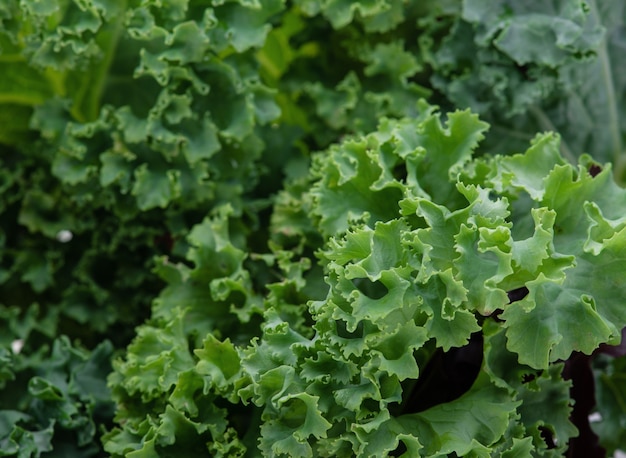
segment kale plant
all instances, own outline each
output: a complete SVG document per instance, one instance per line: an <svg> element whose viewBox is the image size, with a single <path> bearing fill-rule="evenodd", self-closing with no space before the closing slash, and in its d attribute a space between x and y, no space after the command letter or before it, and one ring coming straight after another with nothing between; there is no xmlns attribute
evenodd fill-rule
<svg viewBox="0 0 626 458"><path fill-rule="evenodd" d="M5 0L0 9L0 456L57 456L600 456L625 447L626 429L624 345L626 269L625 77L626 7L622 1L348 0Z"/></svg>

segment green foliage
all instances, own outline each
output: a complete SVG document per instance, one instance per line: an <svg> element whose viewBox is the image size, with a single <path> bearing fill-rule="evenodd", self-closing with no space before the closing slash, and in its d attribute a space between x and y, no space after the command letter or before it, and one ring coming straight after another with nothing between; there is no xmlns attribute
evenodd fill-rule
<svg viewBox="0 0 626 458"><path fill-rule="evenodd" d="M571 159L583 152L591 153L600 162L613 161L616 175L620 181L624 180L623 150L624 124L621 109L624 105L625 83L622 70L625 64L623 51L625 15L623 2L591 0L587 2L558 1L552 2L530 1L518 2L505 0L501 1L465 0L442 10L437 21L430 23L430 28L437 30L450 25L450 32L444 39L435 41L428 35L419 38L434 69L432 84L445 95L454 106L471 107L493 126L493 136L490 140L490 150L523 151L528 140L538 131L557 130L562 136L562 152Z"/></svg>
<svg viewBox="0 0 626 458"><path fill-rule="evenodd" d="M574 389L566 368L574 353L590 354L619 343L625 326L626 212L624 140L624 6L617 0L500 1L194 0L7 0L0 4L0 456L386 456L559 456L575 452ZM624 358L595 358L597 412L605 419L593 427L610 453L624 445L625 413L620 388Z"/></svg>
<svg viewBox="0 0 626 458"><path fill-rule="evenodd" d="M90 352L72 346L67 338L63 336L54 341L52 349L43 347L27 356L3 350L0 357L5 368L0 379L2 407L0 411L0 446L3 456L66 456L87 457L98 456L100 451L97 430L109 422L115 407L105 379L111 368L112 345L108 341L99 345Z"/></svg>
<svg viewBox="0 0 626 458"><path fill-rule="evenodd" d="M299 196L312 224L326 239L317 255L328 290L325 297L307 300L302 280L302 261L281 259L280 243L266 259L269 267L280 268L279 281L266 286L271 292L267 299L256 296L241 262L243 254L228 241L224 211L192 231L188 258L194 268L165 278L169 285L153 304L153 324L142 326L110 381L123 411L123 428L108 435L109 445L139 429L142 435L134 440L138 451L166 453L166 438L150 443L167 423L167 409L180 405L187 422L201 423L200 399L228 408L221 413L223 428L195 440L221 444L229 427L239 432L240 446L255 446L242 440L258 434L260 450L267 456L386 456L401 445L423 456L511 453L531 447L543 457L565 452L569 439L578 433L571 421L570 383L562 379L562 362L574 351L591 352L603 342L617 341L626 322L620 306L623 293L615 293L625 260L619 247L624 243L623 191L612 182L610 167L591 177L589 158L583 157L578 169L561 159L557 137L550 134L539 135L525 154L471 160L487 126L467 111L451 113L444 127L433 109L425 106L418 119L383 120L377 132L348 139L314 156L309 188ZM415 411L410 397L436 351L466 346L477 331L484 336L484 361L469 390L454 400ZM166 411L150 428L138 428L155 405ZM526 287L527 296L512 303L507 292ZM294 307L312 323L313 334L295 318ZM224 313L215 329L211 316ZM548 431L555 446L548 446L543 432ZM279 204L274 212L279 215L289 209ZM305 256L307 268L315 260ZM585 329L575 324L584 318ZM186 311L173 306L186 303Z"/></svg>
<svg viewBox="0 0 626 458"><path fill-rule="evenodd" d="M591 424L593 428L598 435L603 438L603 444L608 453L613 453L625 444L626 438L626 394L624 390L624 382L626 375L625 358L613 358L602 355L596 362L594 370L595 380L599 386L597 398L597 407L596 412L600 413L599 421Z"/></svg>

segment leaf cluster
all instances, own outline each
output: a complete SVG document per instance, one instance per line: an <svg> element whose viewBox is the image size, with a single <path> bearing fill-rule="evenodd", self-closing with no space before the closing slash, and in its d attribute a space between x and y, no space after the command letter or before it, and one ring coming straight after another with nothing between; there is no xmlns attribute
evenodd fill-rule
<svg viewBox="0 0 626 458"><path fill-rule="evenodd" d="M620 1L516 1L180 0L7 0L0 5L0 453L6 456L414 456L560 456L597 437L609 453L623 446L625 404L619 388L624 372L622 353L605 350L620 343L626 319L623 309L626 231L624 181L624 7ZM602 422L576 421L581 405L576 367L597 383L582 394L596 400Z"/></svg>

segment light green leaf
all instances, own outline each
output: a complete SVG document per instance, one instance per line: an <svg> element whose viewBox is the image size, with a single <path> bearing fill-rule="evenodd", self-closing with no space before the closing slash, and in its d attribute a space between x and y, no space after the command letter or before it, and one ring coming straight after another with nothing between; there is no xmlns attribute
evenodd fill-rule
<svg viewBox="0 0 626 458"><path fill-rule="evenodd" d="M472 155L488 126L485 122L479 120L478 116L467 111L456 111L448 115L445 129L441 124L440 117L435 114L426 117L416 130L416 146L423 148L427 154L418 156L406 166L410 176L415 174L419 187L429 195L433 202L453 207L458 198L455 183L457 174L461 171L462 166L470 160Z"/></svg>
<svg viewBox="0 0 626 458"><path fill-rule="evenodd" d="M218 341L213 335L208 334L204 341L204 348L194 350L194 354L200 359L196 365L196 369L199 374L207 376L210 380L211 384L221 389L226 389L228 385L239 371L240 367L239 355L234 347L228 339L223 342Z"/></svg>
<svg viewBox="0 0 626 458"><path fill-rule="evenodd" d="M383 14L391 8L391 4L385 0L367 0L356 3L345 0L332 0L325 2L321 2L317 1L302 2L306 7L305 11L316 12L321 9L322 13L332 24L334 28L340 28L345 26L351 22L356 14L365 18L374 17Z"/></svg>
<svg viewBox="0 0 626 458"><path fill-rule="evenodd" d="M124 193L128 191L133 169L132 162L134 155L127 151L116 151L114 150L100 154L100 160L102 164L100 171L100 184L105 187L117 182Z"/></svg>
<svg viewBox="0 0 626 458"><path fill-rule="evenodd" d="M363 218L367 221L387 221L398 216L398 210L394 202L398 202L402 196L400 182L390 181L383 186L374 187L374 183L383 175L384 169L377 154L366 141L349 141L337 148L333 147L315 172L322 180L315 184L311 193L316 202L313 211L321 220L320 226L324 233L330 235L344 232L347 228L350 220Z"/></svg>
<svg viewBox="0 0 626 458"><path fill-rule="evenodd" d="M387 74L402 83L406 83L407 79L419 72L421 68L415 55L405 51L403 44L400 40L387 44L379 44L374 48L368 52L364 53L364 57L368 64L364 70L366 76L373 76L383 74Z"/></svg>
<svg viewBox="0 0 626 458"><path fill-rule="evenodd" d="M592 298L586 295L578 295L576 291L569 290L558 283L548 281L541 273L538 278L526 284L529 290L528 296L507 308L503 314L507 328L507 348L520 355L520 362L535 368L547 368L549 363L561 359L566 359L574 349L589 354L602 342L608 342L612 336L611 329L597 313L595 304ZM574 332L581 320L585 321L585 329L578 333Z"/></svg>
<svg viewBox="0 0 626 458"><path fill-rule="evenodd" d="M237 52L241 53L253 47L261 47L263 44L267 35L271 28L268 23L268 19L281 11L284 7L284 0L261 0L250 3L242 2L227 2L215 9L215 14L218 21L220 21L220 28L224 27L223 33L226 40L231 43Z"/></svg>
<svg viewBox="0 0 626 458"><path fill-rule="evenodd" d="M175 198L180 191L178 183L178 177L181 173L176 170L165 170L161 168L155 170L151 170L148 165L144 163L137 168L134 173L135 183L132 189L132 193L137 199L137 204L140 209L144 211L155 207L165 208L171 200Z"/></svg>
<svg viewBox="0 0 626 458"><path fill-rule="evenodd" d="M425 325L429 335L436 339L437 345L441 347L446 351L453 347L460 347L466 345L472 333L480 330L476 317L472 312L458 306L466 300L465 289L451 278L451 272L447 271L432 277L426 283L417 290L423 301L422 309L429 318Z"/></svg>
<svg viewBox="0 0 626 458"><path fill-rule="evenodd" d="M546 179L550 172L558 165L563 165L565 162L559 153L559 137L554 134L547 133L536 137L532 140L531 147L523 154L497 158L498 164L497 172L499 175L494 184L497 190L501 192L506 190L510 186L518 189L522 189L529 194L532 199L538 201L542 198L546 190Z"/></svg>
<svg viewBox="0 0 626 458"><path fill-rule="evenodd" d="M287 455L292 456L313 457L313 452L308 440L312 436L316 439L325 438L332 425L322 415L318 407L319 398L305 393L299 393L281 397L279 401L280 411L276 420L270 420L261 427L261 435L260 448L267 454L277 456Z"/></svg>
<svg viewBox="0 0 626 458"><path fill-rule="evenodd" d="M563 380L561 374L563 366L559 364L551 366L548 370L535 380L521 387L519 397L523 403L517 408L528 434L531 434L537 438L541 437L539 427L546 427L551 433L557 448L565 453L569 439L578 435L578 430L571 421L572 403L570 396L571 382ZM541 442L535 446L540 449L544 447L543 440L539 438Z"/></svg>
<svg viewBox="0 0 626 458"><path fill-rule="evenodd" d="M485 375L481 375L468 392L456 400L433 407L421 413L403 415L391 421L399 425L407 433L419 438L420 443L424 444L424 449L419 452L426 456L445 456L454 452L459 456L489 456L490 447L495 445L505 432L510 418L515 415L515 409L521 403L510 398L506 390L500 389L489 383Z"/></svg>

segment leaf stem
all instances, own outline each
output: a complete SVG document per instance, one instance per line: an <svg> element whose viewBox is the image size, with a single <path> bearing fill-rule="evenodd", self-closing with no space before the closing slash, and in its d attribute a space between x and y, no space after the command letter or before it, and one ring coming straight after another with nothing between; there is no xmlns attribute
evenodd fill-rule
<svg viewBox="0 0 626 458"><path fill-rule="evenodd" d="M98 117L100 109L100 103L108 78L108 72L115 56L115 52L121 36L124 31L124 13L127 8L127 0L125 0L118 6L121 13L109 23L104 23L97 38L97 42L103 50L104 54L100 61L93 63L89 70L90 76L81 82L73 98L74 102L72 110L72 113L79 122L92 121Z"/></svg>
<svg viewBox="0 0 626 458"><path fill-rule="evenodd" d="M550 119L542 109L536 106L532 106L529 110L538 122L541 129L557 133L559 132L554 125ZM560 145L560 149L563 156L573 164L576 165L578 162L575 155L573 153L566 142L565 142L561 136Z"/></svg>
<svg viewBox="0 0 626 458"><path fill-rule="evenodd" d="M616 102L615 85L613 79L613 75L612 68L608 53L608 40L606 34L603 38L602 45L599 50L599 60L602 70L602 76L606 93L608 115L610 120L608 128L610 131L613 161L616 166L621 162L623 147L620 132L619 113ZM600 22L600 17L597 6L596 0L590 0L589 5L598 22Z"/></svg>

